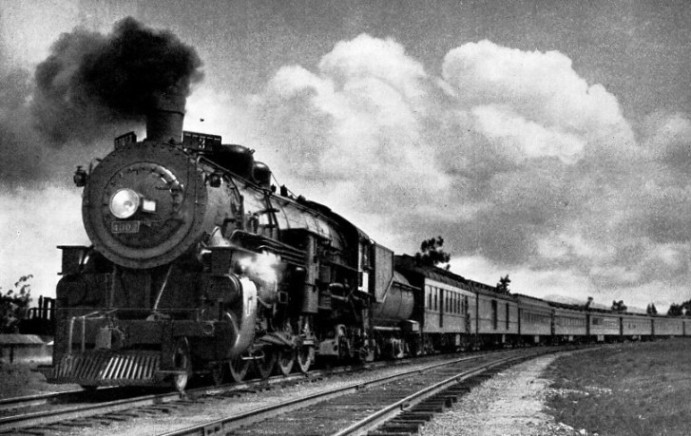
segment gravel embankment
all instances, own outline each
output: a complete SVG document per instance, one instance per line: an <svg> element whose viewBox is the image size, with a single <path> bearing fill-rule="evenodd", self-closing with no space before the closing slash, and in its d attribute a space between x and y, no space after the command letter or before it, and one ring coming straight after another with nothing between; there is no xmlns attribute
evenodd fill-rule
<svg viewBox="0 0 691 436"><path fill-rule="evenodd" d="M544 412L544 402L550 392L549 386L551 381L541 377L544 371L555 359L556 355L548 355L517 365L502 372L473 389L470 393L461 398L450 410L437 416L422 429L421 436L474 436L525 435L544 436L548 435L569 436L586 434L586 431L578 431L564 424L556 423L553 417Z"/></svg>

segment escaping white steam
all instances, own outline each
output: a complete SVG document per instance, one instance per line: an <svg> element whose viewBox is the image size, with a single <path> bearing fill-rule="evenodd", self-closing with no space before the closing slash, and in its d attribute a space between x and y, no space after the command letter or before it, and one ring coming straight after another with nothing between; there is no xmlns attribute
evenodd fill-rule
<svg viewBox="0 0 691 436"><path fill-rule="evenodd" d="M264 252L263 253L239 258L237 264L238 269L257 285L259 298L265 303L270 304L276 300L278 284L282 271L282 266L280 257L272 253Z"/></svg>

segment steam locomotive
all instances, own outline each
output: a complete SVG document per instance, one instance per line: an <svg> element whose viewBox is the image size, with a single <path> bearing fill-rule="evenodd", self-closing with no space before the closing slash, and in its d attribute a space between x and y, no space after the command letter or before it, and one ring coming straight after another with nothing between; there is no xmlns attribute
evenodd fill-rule
<svg viewBox="0 0 691 436"><path fill-rule="evenodd" d="M402 354L402 334L420 332L415 322L409 321L402 332L399 324L412 314L413 291L394 270L394 253L370 239L364 232L325 206L290 194L284 186L277 194L271 184L272 173L266 165L253 159L253 151L238 145L223 144L219 136L182 131L185 97L174 92L158 94L155 108L146 118L147 139L138 142L133 132L117 137L112 152L88 170L79 167L74 176L75 185L84 188L82 210L84 226L93 246L63 246L62 277L57 286L56 334L53 365L45 371L51 383L76 383L86 386L119 385L156 385L170 380L181 391L192 374L210 374L217 382L226 377L241 381L251 365L260 377L267 377L275 370L287 375L295 366L306 373L317 355L336 360L350 359L371 360L380 354Z"/></svg>
<svg viewBox="0 0 691 436"><path fill-rule="evenodd" d="M115 139L114 150L90 169L77 168L74 183L83 189L82 217L92 246L62 246L62 276L56 290L56 326L53 365L43 370L51 383L76 383L86 387L172 384L181 392L192 375L209 375L216 383L226 379L242 380L251 369L263 379L275 372L308 371L316 359L365 361L495 345L557 340L643 338L657 334L686 335L686 322L638 315L602 314L587 308L562 306L525 296L498 294L494 288L434 267L422 267L408 256L398 256L326 206L295 196L283 187L275 192L270 169L243 146L224 144L219 136L183 131L185 96L172 92L159 94L146 122L147 138L139 142L132 131Z"/></svg>

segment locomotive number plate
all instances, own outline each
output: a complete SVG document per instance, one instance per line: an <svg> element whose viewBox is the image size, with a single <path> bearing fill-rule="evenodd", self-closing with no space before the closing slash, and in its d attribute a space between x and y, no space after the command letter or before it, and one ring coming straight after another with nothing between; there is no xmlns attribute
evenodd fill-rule
<svg viewBox="0 0 691 436"><path fill-rule="evenodd" d="M134 221L116 221L112 222L111 230L113 234L132 233L138 233L140 226L140 221L136 220Z"/></svg>

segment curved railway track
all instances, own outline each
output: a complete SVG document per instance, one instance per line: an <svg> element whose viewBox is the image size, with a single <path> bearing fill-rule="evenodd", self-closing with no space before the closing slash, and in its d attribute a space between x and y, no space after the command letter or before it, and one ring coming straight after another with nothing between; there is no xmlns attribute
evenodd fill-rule
<svg viewBox="0 0 691 436"><path fill-rule="evenodd" d="M550 347L541 349L515 350L459 359L361 383L356 383L237 414L218 420L170 432L159 434L159 436L225 435L244 436L275 435L333 435L344 436L368 434L377 435L408 434L417 432L419 426L453 402L455 398L469 390L471 384L492 376L495 372L508 366L550 352L566 350ZM383 431L373 431L379 427Z"/></svg>
<svg viewBox="0 0 691 436"><path fill-rule="evenodd" d="M440 356L431 356L421 359L408 359L391 362L379 362L358 366L348 366L331 369L310 371L308 375L298 373L287 376L275 376L265 380L254 380L226 385L189 389L184 397L173 391L154 394L141 395L141 389L106 388L95 391L76 390L0 400L0 434L31 434L36 435L75 431L80 428L123 421L153 415L165 415L184 405L201 401L232 397L239 397L241 402L243 393L252 392L266 389L273 385L288 385L320 380L332 376L387 367L411 364L417 366L431 360L438 361ZM467 355L460 360L481 359L486 353L476 355ZM443 365L443 362L426 365L432 367Z"/></svg>

